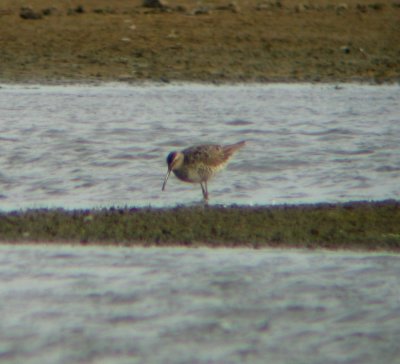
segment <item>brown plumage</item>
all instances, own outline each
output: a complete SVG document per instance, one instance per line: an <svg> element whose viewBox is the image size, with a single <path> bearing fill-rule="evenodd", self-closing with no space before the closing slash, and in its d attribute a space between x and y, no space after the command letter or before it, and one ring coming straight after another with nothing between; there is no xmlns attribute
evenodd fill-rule
<svg viewBox="0 0 400 364"><path fill-rule="evenodd" d="M176 177L183 181L191 183L200 183L202 190L204 200L208 201L207 181L217 172L223 168L234 153L245 145L245 141L243 141L238 143L224 146L211 144L209 145L201 145L188 148L181 151L173 151L168 155L167 160L168 169L162 188L164 190L171 171L173 171Z"/></svg>

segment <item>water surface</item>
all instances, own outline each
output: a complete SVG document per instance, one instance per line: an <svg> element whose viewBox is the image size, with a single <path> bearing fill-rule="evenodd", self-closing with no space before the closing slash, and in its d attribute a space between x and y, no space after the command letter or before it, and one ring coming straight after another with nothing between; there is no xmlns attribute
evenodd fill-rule
<svg viewBox="0 0 400 364"><path fill-rule="evenodd" d="M0 246L0 361L7 363L114 363L311 363L397 363L400 356L400 256L387 254L340 253L267 250L226 249L87 248L55 246Z"/></svg>
<svg viewBox="0 0 400 364"><path fill-rule="evenodd" d="M178 203L189 204L201 201L201 187L188 185L171 178L164 193L160 190L166 170L165 158L169 151L204 142L231 143L245 139L249 144L236 155L226 170L210 183L211 202L219 204L251 204L331 202L366 199L400 198L400 90L399 86L341 85L230 85L218 86L186 84L132 86L120 84L106 84L98 86L33 86L3 85L0 90L0 209L7 210L34 207L93 207L134 205L139 206L172 206Z"/></svg>
<svg viewBox="0 0 400 364"><path fill-rule="evenodd" d="M62 246L3 246L0 251L0 360L9 363L286 363L397 363L400 356L400 259L398 255L267 250L86 248ZM338 85L251 85L217 86L187 84L138 86L108 84L97 86L0 86L0 210L40 207L84 208L110 206L169 206L195 203L201 199L200 188L170 179L166 192L160 192L166 170L165 157L169 151L204 142L231 143L245 139L249 144L236 155L226 170L211 182L209 188L213 203L265 204L400 198L399 86Z"/></svg>

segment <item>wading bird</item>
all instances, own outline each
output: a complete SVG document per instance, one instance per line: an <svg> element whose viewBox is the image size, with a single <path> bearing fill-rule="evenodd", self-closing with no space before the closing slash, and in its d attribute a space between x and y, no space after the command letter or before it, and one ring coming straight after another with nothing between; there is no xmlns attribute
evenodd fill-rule
<svg viewBox="0 0 400 364"><path fill-rule="evenodd" d="M168 154L167 160L168 170L161 190L164 191L171 171L174 173L176 177L185 182L200 184L205 202L207 202L209 195L208 196L207 182L212 176L226 165L233 154L245 145L245 141L241 141L241 142L224 146L220 145L213 145L213 144L190 147L181 151L174 151Z"/></svg>

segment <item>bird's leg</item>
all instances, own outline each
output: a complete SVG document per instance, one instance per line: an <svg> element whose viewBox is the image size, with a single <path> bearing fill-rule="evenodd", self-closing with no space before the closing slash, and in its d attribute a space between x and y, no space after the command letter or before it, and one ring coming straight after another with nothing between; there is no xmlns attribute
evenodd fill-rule
<svg viewBox="0 0 400 364"><path fill-rule="evenodd" d="M202 189L203 197L205 202L208 202L208 196L207 183L208 182L204 181L204 186L202 182L200 182L201 187Z"/></svg>

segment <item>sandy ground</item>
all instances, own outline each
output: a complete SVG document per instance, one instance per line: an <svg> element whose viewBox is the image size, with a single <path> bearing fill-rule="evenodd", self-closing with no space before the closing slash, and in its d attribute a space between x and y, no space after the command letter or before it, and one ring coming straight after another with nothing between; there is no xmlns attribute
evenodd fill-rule
<svg viewBox="0 0 400 364"><path fill-rule="evenodd" d="M290 0L255 0L230 2L226 0L202 1L172 0L161 9L144 7L141 0L93 0L89 2L70 0L32 0L28 2L17 0L3 0L0 4L0 82L34 82L49 83L101 81L186 81L219 82L336 81L399 82L400 76L400 4L398 0L333 2L325 0L312 0L302 3Z"/></svg>

